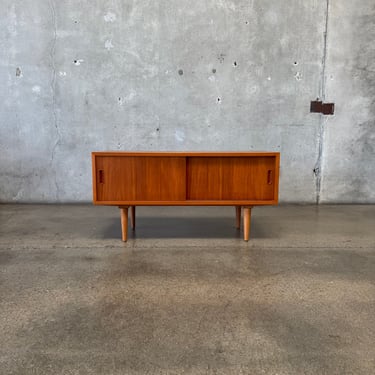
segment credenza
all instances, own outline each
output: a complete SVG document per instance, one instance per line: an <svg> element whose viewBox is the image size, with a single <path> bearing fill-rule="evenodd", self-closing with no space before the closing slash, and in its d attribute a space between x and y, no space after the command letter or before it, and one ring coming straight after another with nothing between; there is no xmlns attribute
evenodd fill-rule
<svg viewBox="0 0 375 375"><path fill-rule="evenodd" d="M135 230L135 206L234 206L236 210L236 226L239 230L241 226L241 208L244 208L243 215L244 240L249 241L250 230L251 210L254 206L265 205L276 205L278 201L279 172L280 154L276 152L92 152L93 181L93 203L99 205L112 205L120 207L121 217L122 237L123 241L127 241L128 233L128 208L131 212L131 228Z"/></svg>

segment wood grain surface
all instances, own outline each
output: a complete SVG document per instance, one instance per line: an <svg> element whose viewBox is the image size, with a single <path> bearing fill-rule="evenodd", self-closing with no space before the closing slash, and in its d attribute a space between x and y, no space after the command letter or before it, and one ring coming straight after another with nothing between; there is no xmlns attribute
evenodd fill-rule
<svg viewBox="0 0 375 375"><path fill-rule="evenodd" d="M188 183L187 194L187 200L272 200L274 197L274 191L273 180L270 180L271 175L275 168L275 157L256 156L254 157L189 157L187 161L187 179Z"/></svg>
<svg viewBox="0 0 375 375"><path fill-rule="evenodd" d="M96 158L96 186L97 200L102 201L149 201L186 200L186 162L184 157L155 157L113 156L102 156Z"/></svg>
<svg viewBox="0 0 375 375"><path fill-rule="evenodd" d="M95 204L110 205L127 205L131 206L146 205L231 205L237 206L278 204L279 153L254 152L149 152L96 152L92 154L93 168L93 191Z"/></svg>

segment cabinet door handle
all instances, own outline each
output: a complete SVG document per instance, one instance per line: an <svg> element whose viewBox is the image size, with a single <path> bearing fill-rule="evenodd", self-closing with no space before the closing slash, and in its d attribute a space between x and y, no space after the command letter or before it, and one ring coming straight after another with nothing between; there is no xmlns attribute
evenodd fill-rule
<svg viewBox="0 0 375 375"><path fill-rule="evenodd" d="M98 179L100 184L104 184L104 170L99 170L98 173Z"/></svg>
<svg viewBox="0 0 375 375"><path fill-rule="evenodd" d="M268 170L267 177L267 183L268 185L272 185L273 181L273 172L272 170Z"/></svg>

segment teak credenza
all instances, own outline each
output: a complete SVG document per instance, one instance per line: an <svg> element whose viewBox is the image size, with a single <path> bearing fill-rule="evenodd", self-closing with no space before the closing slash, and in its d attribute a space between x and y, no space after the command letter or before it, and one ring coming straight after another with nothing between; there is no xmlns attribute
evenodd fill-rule
<svg viewBox="0 0 375 375"><path fill-rule="evenodd" d="M251 210L253 206L262 205L276 205L278 201L279 168L280 154L276 152L92 152L93 180L93 198L94 204L119 206L121 213L122 235L123 241L127 241L128 224L128 208L131 208L131 228L135 230L135 206L236 206L236 227L240 230L241 218L241 207L244 208L243 222L244 232L244 240L248 242L250 231Z"/></svg>

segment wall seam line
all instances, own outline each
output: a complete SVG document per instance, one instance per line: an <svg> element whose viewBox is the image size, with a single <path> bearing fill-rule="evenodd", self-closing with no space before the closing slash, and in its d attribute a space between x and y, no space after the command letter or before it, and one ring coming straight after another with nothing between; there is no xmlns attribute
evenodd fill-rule
<svg viewBox="0 0 375 375"><path fill-rule="evenodd" d="M53 117L54 125L56 132L57 138L51 152L51 166L53 165L55 157L57 147L59 146L61 139L61 135L59 127L58 122L56 107L56 91L57 75L55 61L55 56L57 40L57 26L56 11L55 7L54 0L50 0L49 2L51 13L53 32L52 47L51 45L50 55L52 71L52 76L50 85L52 93L52 113ZM56 170L55 175L54 182L56 190L56 198L58 202L60 193L58 184Z"/></svg>
<svg viewBox="0 0 375 375"><path fill-rule="evenodd" d="M314 168L314 172L316 179L316 205L320 204L321 199L322 177L323 153L324 149L326 117L321 113L319 122L318 145L318 157ZM326 96L326 74L327 52L328 33L329 15L330 0L326 0L326 14L324 34L323 52L322 61L322 71L320 93L320 98L324 103Z"/></svg>

